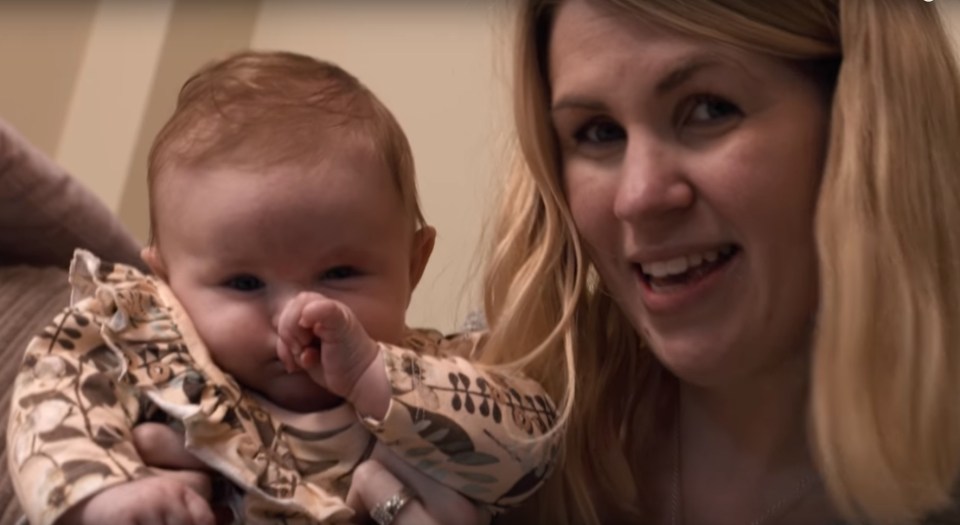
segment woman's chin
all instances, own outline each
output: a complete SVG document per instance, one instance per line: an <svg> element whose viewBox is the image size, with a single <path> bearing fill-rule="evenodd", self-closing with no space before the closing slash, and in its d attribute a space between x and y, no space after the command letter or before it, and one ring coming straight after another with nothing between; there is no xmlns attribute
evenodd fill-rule
<svg viewBox="0 0 960 525"><path fill-rule="evenodd" d="M665 344L654 350L658 360L684 383L701 387L712 387L719 386L732 379L736 374L736 357L724 351L722 345L714 344L704 341L700 344L692 344L688 341L683 344Z"/></svg>

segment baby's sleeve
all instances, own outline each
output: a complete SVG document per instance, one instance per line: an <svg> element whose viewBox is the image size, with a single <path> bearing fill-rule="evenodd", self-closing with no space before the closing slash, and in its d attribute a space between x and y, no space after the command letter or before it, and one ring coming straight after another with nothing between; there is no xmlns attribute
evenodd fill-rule
<svg viewBox="0 0 960 525"><path fill-rule="evenodd" d="M497 513L518 504L536 491L550 474L557 454L560 432L554 430L557 414L553 403L540 385L521 374L481 367L460 356L469 353L444 351L479 344L482 334L469 334L454 338L447 338L433 348L415 351L384 344L381 348L392 391L390 406L383 420L361 419L380 441L417 469Z"/></svg>
<svg viewBox="0 0 960 525"><path fill-rule="evenodd" d="M7 432L8 469L15 491L31 524L52 524L70 507L108 486L150 475L133 446L130 430L141 408L138 399L119 378L124 359L105 343L88 309L95 300L87 300L66 309L29 344L14 383Z"/></svg>

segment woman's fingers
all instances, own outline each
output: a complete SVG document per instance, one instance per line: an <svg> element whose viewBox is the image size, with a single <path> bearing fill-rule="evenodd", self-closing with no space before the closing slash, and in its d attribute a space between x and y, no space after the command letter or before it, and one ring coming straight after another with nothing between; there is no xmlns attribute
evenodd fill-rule
<svg viewBox="0 0 960 525"><path fill-rule="evenodd" d="M354 472L353 479L346 501L357 513L358 521L364 522L378 505L383 505L391 498L400 493L405 486L376 460L368 460L357 467ZM397 510L390 525L438 525L437 521L427 514L422 504L416 496L412 496L402 507Z"/></svg>
<svg viewBox="0 0 960 525"><path fill-rule="evenodd" d="M134 444L144 463L152 467L171 469L188 469L205 470L207 466L186 450L182 434L167 426L159 423L144 423L134 427L132 432Z"/></svg>
<svg viewBox="0 0 960 525"><path fill-rule="evenodd" d="M394 478L420 495L419 503L433 522L445 525L481 525L488 524L492 518L486 510L479 507L451 488L440 483L412 466L388 448L378 443L371 452L371 460L386 468Z"/></svg>
<svg viewBox="0 0 960 525"><path fill-rule="evenodd" d="M212 497L212 486L211 475L206 472L198 470L179 470L156 468L150 469L161 477L177 481L190 488L206 502L210 501Z"/></svg>

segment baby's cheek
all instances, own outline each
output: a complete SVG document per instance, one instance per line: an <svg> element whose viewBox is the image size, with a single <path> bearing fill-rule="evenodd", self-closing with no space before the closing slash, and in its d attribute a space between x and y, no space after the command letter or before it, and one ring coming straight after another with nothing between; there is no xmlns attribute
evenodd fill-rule
<svg viewBox="0 0 960 525"><path fill-rule="evenodd" d="M231 309L221 309L220 311L208 313L197 325L198 333L215 361L222 366L235 360L240 356L246 356L246 359L256 360L257 355L272 350L275 345L275 335L271 326L256 316L244 315L243 310Z"/></svg>

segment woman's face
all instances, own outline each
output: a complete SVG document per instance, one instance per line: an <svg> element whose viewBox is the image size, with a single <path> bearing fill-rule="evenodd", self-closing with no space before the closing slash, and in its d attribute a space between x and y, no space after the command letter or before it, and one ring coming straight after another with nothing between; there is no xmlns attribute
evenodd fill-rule
<svg viewBox="0 0 960 525"><path fill-rule="evenodd" d="M549 76L553 122L560 146L563 182L577 228L610 293L664 364L686 380L706 386L730 382L777 364L806 347L817 298L817 266L813 234L813 217L823 160L828 119L827 93L814 79L783 60L685 36L627 17L615 16L581 0L569 0L559 8L549 46Z"/></svg>

